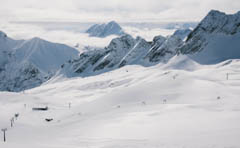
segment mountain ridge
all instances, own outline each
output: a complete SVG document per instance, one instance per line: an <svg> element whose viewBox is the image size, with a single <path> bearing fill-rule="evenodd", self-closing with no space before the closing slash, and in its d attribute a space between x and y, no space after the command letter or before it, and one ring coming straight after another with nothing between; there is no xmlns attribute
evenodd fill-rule
<svg viewBox="0 0 240 148"><path fill-rule="evenodd" d="M0 65L0 78L1 82L0 86L0 90L5 91L3 90L12 91L20 91L26 89L32 88L40 85L47 80L52 77L64 62L75 57L79 52L75 49L65 45L64 44L52 43L37 37L27 40L14 40L8 37L5 33L1 32L0 43L1 48L0 49L0 58L1 56Z"/></svg>
<svg viewBox="0 0 240 148"><path fill-rule="evenodd" d="M222 12L215 10L211 10L208 14L199 24L189 35L185 43L179 50L181 54L187 54L193 59L197 61L202 64L213 64L227 60L233 58L240 58L240 52L238 48L240 45L239 35L240 29L240 11L234 14L230 14L228 15ZM232 53L236 53L233 56Z"/></svg>
<svg viewBox="0 0 240 148"><path fill-rule="evenodd" d="M64 76L66 71L68 76L85 76L94 75L108 71L110 71L122 67L126 65L134 65L151 66L163 61L165 64L170 58L176 55L176 48L181 45L182 45L183 41L179 37L175 36L170 36L166 38L162 36L155 37L152 42L148 42L140 37L134 38L131 36L126 34L117 38L113 39L108 46L102 49L94 50L87 52L82 53L77 59L72 60L67 63L65 63L61 70Z"/></svg>
<svg viewBox="0 0 240 148"><path fill-rule="evenodd" d="M64 77L82 77L93 76L120 68L129 65L139 65L147 67L155 65L160 63L165 64L169 62L172 62L175 68L183 68L186 62L191 65L186 64L186 69L192 70L191 64L196 65L194 62L201 64L215 64L226 60L235 59L240 59L240 11L235 14L229 15L219 11L213 10L208 13L208 14L198 25L195 29L190 32L188 29L184 30L177 30L173 35L165 37L160 35L154 37L152 41L147 41L140 37L133 38L131 35L125 34L113 39L105 48L92 48L83 52L81 54L75 49L63 44L52 43L36 37L29 40L14 40L8 37L4 32L0 32L0 79L2 83L0 85L0 90L19 91L35 87L40 85L54 76L60 75ZM171 61L174 56L177 60L176 56L183 56L182 60ZM177 65L175 61L179 61L181 66ZM18 76L14 74L18 72Z"/></svg>

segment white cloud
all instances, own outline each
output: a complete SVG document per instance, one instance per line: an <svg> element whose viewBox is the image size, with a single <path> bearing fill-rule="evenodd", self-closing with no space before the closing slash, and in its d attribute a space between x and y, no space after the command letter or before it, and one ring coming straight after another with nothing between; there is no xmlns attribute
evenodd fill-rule
<svg viewBox="0 0 240 148"><path fill-rule="evenodd" d="M39 37L46 40L53 42L63 43L72 46L79 44L80 48L86 46L106 47L114 37L115 38L117 37L113 35L105 38L89 37L88 34L84 33L92 24L92 23L55 23L51 23L45 22L47 23L0 23L0 30L6 33L10 38L17 39L26 39L24 40L30 39L34 37ZM154 24L148 23L147 26L143 26L140 24L136 25L136 23L128 23L126 24L121 24L125 32L135 37L140 36L149 41L153 39L154 36L161 35L166 36L172 34L174 30L164 29L164 24Z"/></svg>
<svg viewBox="0 0 240 148"><path fill-rule="evenodd" d="M108 45L112 39L116 37L115 35L104 38L89 37L88 34L81 32L75 31L71 31L67 29L59 29L53 30L49 29L49 30L44 27L40 25L34 24L24 24L26 23L20 24L11 23L8 23L4 24L0 24L0 30L6 33L10 38L17 39L26 39L24 40L30 39L34 37L39 37L46 40L53 42L62 43L72 46L74 46L79 43L80 47L89 46L104 47Z"/></svg>
<svg viewBox="0 0 240 148"><path fill-rule="evenodd" d="M18 0L2 0L0 7L0 18L9 21L18 20L22 21L51 20L89 20L104 21L108 20L129 21L140 21L153 20L160 21L169 20L173 21L188 20L199 20L206 15L209 10L213 9L217 9L229 13L233 13L239 10L240 6L240 0L26 0L22 1Z"/></svg>

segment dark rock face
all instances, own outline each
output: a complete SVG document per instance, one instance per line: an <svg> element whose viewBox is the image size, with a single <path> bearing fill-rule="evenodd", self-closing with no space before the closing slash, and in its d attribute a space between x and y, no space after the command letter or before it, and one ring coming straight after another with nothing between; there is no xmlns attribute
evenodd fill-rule
<svg viewBox="0 0 240 148"><path fill-rule="evenodd" d="M165 62L174 55L176 55L176 48L181 46L183 43L181 39L176 36L172 36L167 39L161 37L160 39L159 36L156 38L154 38L153 43L153 45L151 51L148 53L147 58L148 58L150 62L157 62L163 60Z"/></svg>

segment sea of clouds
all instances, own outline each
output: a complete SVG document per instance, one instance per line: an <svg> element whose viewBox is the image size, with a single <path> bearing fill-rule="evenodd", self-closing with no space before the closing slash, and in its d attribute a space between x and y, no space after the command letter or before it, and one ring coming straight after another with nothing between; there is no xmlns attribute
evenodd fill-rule
<svg viewBox="0 0 240 148"><path fill-rule="evenodd" d="M75 22L6 22L0 22L0 30L6 33L10 37L14 39L30 39L34 37L39 37L48 41L66 44L73 47L78 44L80 49L85 46L104 47L108 45L112 39L118 37L114 35L104 38L90 37L85 32L90 26L95 23ZM155 23L119 23L125 32L135 37L140 36L148 41L152 40L154 36L160 35L165 36L171 35L176 29L180 28L184 28L184 24L190 24L188 23L159 23L153 22ZM195 25L189 23L192 25L187 25L187 27Z"/></svg>

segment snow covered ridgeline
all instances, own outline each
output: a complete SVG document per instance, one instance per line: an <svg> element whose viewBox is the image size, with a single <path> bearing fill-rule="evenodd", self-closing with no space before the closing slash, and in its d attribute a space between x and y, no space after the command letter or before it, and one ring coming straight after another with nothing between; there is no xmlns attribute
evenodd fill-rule
<svg viewBox="0 0 240 148"><path fill-rule="evenodd" d="M119 24L114 21L112 21L106 24L105 23L103 24L96 24L90 27L90 28L85 32L89 34L89 36L95 37L99 37L103 38L108 36L111 35L121 35L125 34L123 30Z"/></svg>
<svg viewBox="0 0 240 148"><path fill-rule="evenodd" d="M0 49L1 49L0 56L0 71L1 69L0 77L1 79L0 90L15 91L20 91L38 86L52 77L59 69L61 65L65 68L63 64L67 61L74 63L74 67L66 69L64 73L68 76L79 75L80 73L85 76L89 75L93 75L118 68L130 64L140 64L145 66L149 66L157 63L160 61L166 62L169 58L176 54L174 49L176 48L175 45L179 45L183 42L176 36L166 37L158 36L154 38L153 42L148 42L140 37L134 39L129 35L125 35L119 38L113 39L109 46L104 49L96 50L83 53L80 57L80 59L74 58L78 56L78 52L74 49L62 44L57 44L46 41L39 38L34 38L26 41L22 40L15 40L8 38L5 33L1 32ZM81 63L76 64L77 60ZM108 62L111 61L111 64Z"/></svg>
<svg viewBox="0 0 240 148"><path fill-rule="evenodd" d="M135 39L129 35L124 35L120 37L113 39L109 45L106 48L94 50L82 53L77 59L71 60L63 65L61 72L69 77L76 76L84 76L93 75L101 73L122 67L126 65L137 65L150 66L161 62L165 63L172 57L176 54L176 48L182 46L183 42L179 37L175 36L170 36L166 38L162 36L158 36L154 38L152 42L148 42L140 37L138 37Z"/></svg>
<svg viewBox="0 0 240 148"><path fill-rule="evenodd" d="M177 30L173 35L166 38L161 36L155 37L152 42L148 42L140 37L135 39L128 35L124 35L118 38L112 40L108 47L89 52L85 52L78 58L64 65L62 72L67 73L67 76L75 76L79 75L84 76L93 75L115 69L123 66L137 64L137 65L150 66L159 63L165 63L172 57L177 54L184 54L190 57L194 60L202 64L215 64L230 59L240 59L240 49L239 51L240 43L240 12L233 15L227 15L224 13L218 11L212 10L199 24L192 32L188 29L184 30ZM188 35L186 42L181 41Z"/></svg>
<svg viewBox="0 0 240 148"><path fill-rule="evenodd" d="M73 58L78 55L78 51L75 49L65 45L61 44L48 42L39 38L35 38L28 40L14 40L10 38L4 33L0 31L0 82L1 80L0 87L0 91L19 91L31 88L38 86L49 79L59 69L62 64L68 60Z"/></svg>
<svg viewBox="0 0 240 148"><path fill-rule="evenodd" d="M193 59L198 62L202 64L215 64L228 59L240 59L240 49L239 51L240 43L240 11L232 15L226 15L225 13L213 10L208 13L208 14L199 24L189 35L187 39L185 44L179 49L181 54L187 54Z"/></svg>

